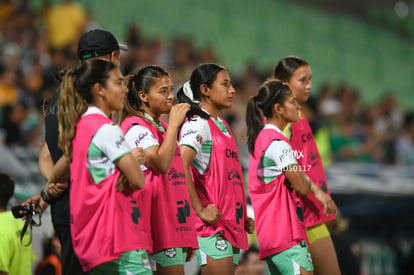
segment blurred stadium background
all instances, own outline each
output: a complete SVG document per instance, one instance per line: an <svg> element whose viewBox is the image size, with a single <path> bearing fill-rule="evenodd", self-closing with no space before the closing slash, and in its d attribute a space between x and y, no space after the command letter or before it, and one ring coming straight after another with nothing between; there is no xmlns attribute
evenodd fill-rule
<svg viewBox="0 0 414 275"><path fill-rule="evenodd" d="M338 239L346 239L358 253L363 275L413 274L414 250L414 116L414 2L389 0L264 0L252 1L218 0L202 1L180 0L124 1L94 0L82 1L0 0L0 170L8 172L16 179L17 187L13 205L39 191L44 182L38 171L37 158L44 136L43 120L48 104L57 86L54 77L57 70L77 65L76 48L79 35L89 29L99 27L113 32L119 41L126 43L130 50L122 56L122 71L127 74L146 64L164 64L171 73L177 88L189 78L192 68L202 62L217 62L228 67L238 94L234 107L222 114L230 124L238 142L240 155L247 173L248 158L244 135L245 131L244 112L247 99L256 92L258 85L269 76L278 60L287 55L297 55L308 61L312 69L312 99L304 108L310 120L324 160L331 192L347 224L346 231L341 232ZM34 229L38 240L52 232L46 221L42 229ZM42 257L39 243L35 244L39 261Z"/></svg>

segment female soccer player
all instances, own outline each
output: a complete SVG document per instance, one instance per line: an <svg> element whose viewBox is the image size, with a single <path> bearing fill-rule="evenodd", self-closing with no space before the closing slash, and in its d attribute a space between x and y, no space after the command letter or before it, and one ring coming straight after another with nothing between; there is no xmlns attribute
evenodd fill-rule
<svg viewBox="0 0 414 275"><path fill-rule="evenodd" d="M58 113L59 127L59 143L64 155L57 163L52 174L50 182L66 182L69 170L71 180L70 199L71 231L74 249L84 270L92 274L118 274L130 272L134 274L151 274L147 253L148 245L148 237L142 224L138 222L137 203L130 194L135 190L142 189L145 183L144 175L125 141L122 131L109 117L111 112L121 110L127 90L118 67L110 62L98 59L84 61L77 69L66 72L60 87L61 93L58 103L59 110L66 110ZM118 181L122 172L127 181Z"/></svg>
<svg viewBox="0 0 414 275"><path fill-rule="evenodd" d="M168 73L162 68L158 66L146 66L130 78L127 100L121 116L122 121L121 128L124 131L127 143L133 148L138 147L143 147L145 154L145 161L143 167L146 177L146 186L143 193L144 201L148 202L150 218L149 222L152 234L153 246L151 257L156 263L156 274L184 274L184 266L187 256L190 256L192 251L198 248L194 225L193 213L191 213L190 202L181 156L177 141L178 130L184 119L186 114L190 107L188 104L178 104L173 106L173 86ZM163 114L169 114L169 121L168 126L159 118Z"/></svg>
<svg viewBox="0 0 414 275"><path fill-rule="evenodd" d="M329 214L335 210L335 206L328 195L327 195L305 175L297 162L289 141L283 134L282 130L288 122L297 121L300 107L296 101L296 97L288 87L279 81L271 80L263 84L259 90L257 95L249 100L246 113L248 147L250 152L249 173L249 192L255 215L258 235L260 258L265 259L272 274L313 274L312 260L308 251L307 239L301 200L299 196L307 196L311 191L325 208L325 214ZM265 125L263 115L266 119Z"/></svg>
<svg viewBox="0 0 414 275"><path fill-rule="evenodd" d="M304 206L305 222L310 245L310 249L316 274L327 275L335 275L340 274L339 266L333 243L328 230L325 224L326 221L334 219L334 214L327 216L323 214L324 211L322 206L311 193L310 195L302 198ZM321 158L312 132L308 122L303 114L299 112L299 121L290 123L286 128L287 133L294 151L299 156L298 162L309 177L315 183L325 192L329 195L329 190ZM311 87L311 70L309 64L301 58L294 56L289 56L280 60L275 68L274 75L279 80L288 85L296 97L299 104L308 100Z"/></svg>
<svg viewBox="0 0 414 275"><path fill-rule="evenodd" d="M254 229L254 221L247 217L245 192L242 172L235 140L226 122L219 116L220 110L232 107L235 90L232 86L230 76L225 68L216 64L201 64L193 70L190 80L178 91L177 96L179 102L185 102L191 105L191 109L187 114L187 120L182 127L180 137L180 147L192 206L197 215L196 220L196 228L199 245L196 255L200 265L202 274L233 274L235 267L238 263L239 249L248 249L246 232L252 233Z"/></svg>

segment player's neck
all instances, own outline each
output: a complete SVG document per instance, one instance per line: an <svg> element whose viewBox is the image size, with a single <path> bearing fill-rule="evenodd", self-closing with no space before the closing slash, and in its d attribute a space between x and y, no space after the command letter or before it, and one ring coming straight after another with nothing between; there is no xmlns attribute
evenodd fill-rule
<svg viewBox="0 0 414 275"><path fill-rule="evenodd" d="M279 128L279 129L283 131L287 124L287 121L283 120L285 119L277 118L269 118L267 121L268 124L272 124Z"/></svg>

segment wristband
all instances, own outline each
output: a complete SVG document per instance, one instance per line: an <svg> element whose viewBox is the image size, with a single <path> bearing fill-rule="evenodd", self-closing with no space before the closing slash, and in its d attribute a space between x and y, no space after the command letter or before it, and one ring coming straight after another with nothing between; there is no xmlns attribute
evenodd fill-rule
<svg viewBox="0 0 414 275"><path fill-rule="evenodd" d="M43 189L40 193L40 195L43 201L44 201L49 204L51 204L52 200L49 199Z"/></svg>

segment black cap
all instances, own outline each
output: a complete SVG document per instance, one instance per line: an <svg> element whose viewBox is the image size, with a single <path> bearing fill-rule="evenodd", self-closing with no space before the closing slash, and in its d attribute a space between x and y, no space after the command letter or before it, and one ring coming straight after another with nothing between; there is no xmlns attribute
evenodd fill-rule
<svg viewBox="0 0 414 275"><path fill-rule="evenodd" d="M80 60L84 60L92 57L96 57L105 55L109 54L113 51L121 50L128 51L128 46L121 44L119 44L113 34L105 30L99 29L95 29L90 31L83 34L80 38L78 45L78 56Z"/></svg>

